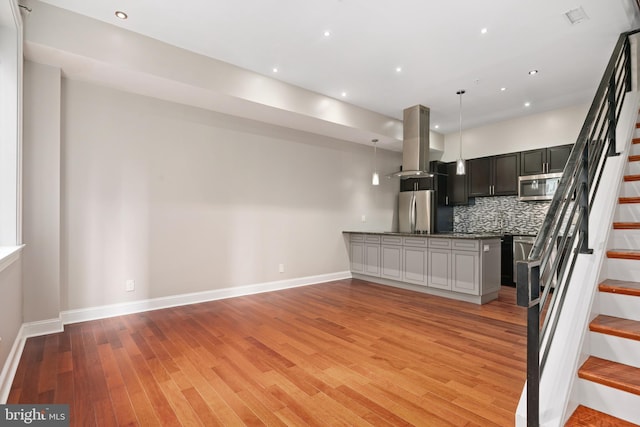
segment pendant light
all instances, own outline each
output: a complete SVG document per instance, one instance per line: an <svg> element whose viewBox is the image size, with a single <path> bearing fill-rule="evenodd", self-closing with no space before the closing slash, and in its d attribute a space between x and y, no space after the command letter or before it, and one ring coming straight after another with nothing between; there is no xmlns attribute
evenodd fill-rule
<svg viewBox="0 0 640 427"><path fill-rule="evenodd" d="M378 139L372 139L372 141L374 148L374 157L373 161L374 165L374 171L372 177L372 185L374 186L378 186L379 184L379 175L377 171L376 160L376 151Z"/></svg>
<svg viewBox="0 0 640 427"><path fill-rule="evenodd" d="M459 111L460 115L459 122L459 157L456 163L456 175L465 175L466 173L465 161L462 156L462 95L467 91L463 90L459 90L456 94L458 94L460 99L459 104Z"/></svg>

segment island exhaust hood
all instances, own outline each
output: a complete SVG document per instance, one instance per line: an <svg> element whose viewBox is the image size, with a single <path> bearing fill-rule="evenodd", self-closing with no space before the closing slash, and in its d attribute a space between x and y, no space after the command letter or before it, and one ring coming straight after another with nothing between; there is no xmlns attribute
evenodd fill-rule
<svg viewBox="0 0 640 427"><path fill-rule="evenodd" d="M402 179L432 177L433 175L429 170L429 128L430 112L429 108L421 105L417 105L403 110L403 157L402 170L387 176L390 177L398 177Z"/></svg>

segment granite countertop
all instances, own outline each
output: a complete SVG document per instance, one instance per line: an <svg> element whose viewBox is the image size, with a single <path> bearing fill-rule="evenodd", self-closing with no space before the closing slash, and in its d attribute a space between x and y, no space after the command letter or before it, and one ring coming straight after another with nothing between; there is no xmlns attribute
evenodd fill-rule
<svg viewBox="0 0 640 427"><path fill-rule="evenodd" d="M343 233L356 234L385 235L397 236L416 237L444 238L455 239L469 239L482 240L497 239L502 237L502 233L440 233L428 234L406 233L397 232L371 231L343 231Z"/></svg>

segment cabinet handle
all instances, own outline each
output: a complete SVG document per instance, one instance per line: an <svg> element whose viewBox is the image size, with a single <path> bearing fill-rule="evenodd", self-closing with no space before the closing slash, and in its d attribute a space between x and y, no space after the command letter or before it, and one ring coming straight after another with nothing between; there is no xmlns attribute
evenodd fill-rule
<svg viewBox="0 0 640 427"><path fill-rule="evenodd" d="M445 196L445 203L448 207L449 203L449 197L447 196Z"/></svg>

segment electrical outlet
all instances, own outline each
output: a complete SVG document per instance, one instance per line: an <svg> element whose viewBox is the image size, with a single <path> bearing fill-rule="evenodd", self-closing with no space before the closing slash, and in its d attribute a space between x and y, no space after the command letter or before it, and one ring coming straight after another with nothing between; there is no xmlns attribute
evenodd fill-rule
<svg viewBox="0 0 640 427"><path fill-rule="evenodd" d="M284 268L284 264L279 264L278 269L279 273L284 273L285 269Z"/></svg>
<svg viewBox="0 0 640 427"><path fill-rule="evenodd" d="M130 280L126 280L125 285L125 291L130 292L135 291L135 281L132 279L128 279Z"/></svg>
<svg viewBox="0 0 640 427"><path fill-rule="evenodd" d="M366 222L366 216L363 214L361 217L361 222L364 222L362 223Z"/></svg>

